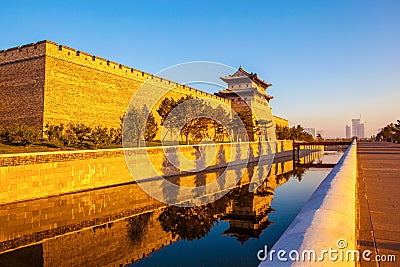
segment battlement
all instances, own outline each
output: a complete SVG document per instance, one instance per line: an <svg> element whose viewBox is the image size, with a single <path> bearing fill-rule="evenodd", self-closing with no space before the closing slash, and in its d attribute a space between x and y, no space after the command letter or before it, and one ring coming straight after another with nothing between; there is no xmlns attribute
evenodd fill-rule
<svg viewBox="0 0 400 267"><path fill-rule="evenodd" d="M151 80L152 84L162 86L167 86L172 89L178 89L199 95L203 97L216 99L230 106L230 100L208 93L186 85L181 84L143 71L106 59L66 46L58 44L54 42L46 41L47 47L46 56L54 57L72 62L89 67L108 72L128 78L138 80L142 82L146 82L146 80Z"/></svg>
<svg viewBox="0 0 400 267"><path fill-rule="evenodd" d="M57 58L78 64L87 67L93 68L128 78L137 80L144 83L147 80L151 80L152 84L171 88L172 90L176 89L186 91L189 93L198 95L202 97L215 99L224 103L230 106L230 100L223 98L219 96L202 91L198 89L169 80L122 64L109 60L54 42L48 40L44 40L39 42L24 45L3 50L0 51L0 65L44 56Z"/></svg>
<svg viewBox="0 0 400 267"><path fill-rule="evenodd" d="M232 106L230 100L136 69L63 45L45 40L40 42L29 44L0 51L0 83L3 87L0 91L0 101L6 109L0 114L0 125L5 125L13 123L23 123L40 128L47 124L84 123L92 127L98 126L119 127L120 123L120 117L125 113L131 98L141 87L145 87L146 93L139 96L145 99L158 99L162 97L180 98L186 96L214 100L216 105Z"/></svg>
<svg viewBox="0 0 400 267"><path fill-rule="evenodd" d="M45 56L46 52L46 44L49 43L54 43L49 41L45 40L43 41L37 42L24 45L3 50L0 50L0 65L9 63L22 60L26 60L43 56Z"/></svg>

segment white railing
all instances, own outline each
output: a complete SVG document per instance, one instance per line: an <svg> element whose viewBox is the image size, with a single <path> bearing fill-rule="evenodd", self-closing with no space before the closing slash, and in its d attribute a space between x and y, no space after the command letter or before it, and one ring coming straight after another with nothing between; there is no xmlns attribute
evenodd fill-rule
<svg viewBox="0 0 400 267"><path fill-rule="evenodd" d="M264 254L259 252L258 257L264 260L258 266L355 266L355 262L352 255L356 249L356 186L357 164L357 144L354 140L336 165L315 191L299 213L295 218L287 229L271 249L264 248Z"/></svg>

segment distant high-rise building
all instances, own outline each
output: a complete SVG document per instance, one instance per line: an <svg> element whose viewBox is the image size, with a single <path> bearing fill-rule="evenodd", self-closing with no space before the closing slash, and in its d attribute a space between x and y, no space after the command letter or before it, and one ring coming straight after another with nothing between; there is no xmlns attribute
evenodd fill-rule
<svg viewBox="0 0 400 267"><path fill-rule="evenodd" d="M352 119L352 136L354 137L358 137L358 131L359 127L358 127L360 123L360 119Z"/></svg>
<svg viewBox="0 0 400 267"><path fill-rule="evenodd" d="M351 133L351 127L348 125L346 125L346 137L347 139L352 138Z"/></svg>
<svg viewBox="0 0 400 267"><path fill-rule="evenodd" d="M365 136L364 129L364 125L365 124L361 123L358 125L357 134L358 134L357 137L360 138L364 138Z"/></svg>
<svg viewBox="0 0 400 267"><path fill-rule="evenodd" d="M352 134L352 137L363 138L365 138L365 134L364 123L361 123L361 119L352 119L352 126L351 130ZM350 129L348 129L348 125L346 125L346 138L348 138L348 130L350 133Z"/></svg>
<svg viewBox="0 0 400 267"><path fill-rule="evenodd" d="M316 128L304 128L304 132L309 133L307 134L313 135L311 136L315 139L317 134L316 132Z"/></svg>

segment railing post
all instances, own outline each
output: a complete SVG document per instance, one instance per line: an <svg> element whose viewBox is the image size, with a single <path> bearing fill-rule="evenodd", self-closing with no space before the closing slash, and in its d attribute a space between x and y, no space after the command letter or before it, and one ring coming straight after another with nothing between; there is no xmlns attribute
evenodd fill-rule
<svg viewBox="0 0 400 267"><path fill-rule="evenodd" d="M293 140L292 154L293 152L293 160L295 163L296 157L296 152L295 152L297 148L296 149L295 143Z"/></svg>
<svg viewBox="0 0 400 267"><path fill-rule="evenodd" d="M300 163L300 146L298 146L297 149L297 163Z"/></svg>

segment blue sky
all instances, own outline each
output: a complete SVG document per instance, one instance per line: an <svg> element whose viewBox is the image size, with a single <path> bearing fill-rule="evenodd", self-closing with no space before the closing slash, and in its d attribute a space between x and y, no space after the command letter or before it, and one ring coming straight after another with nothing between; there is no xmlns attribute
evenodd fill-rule
<svg viewBox="0 0 400 267"><path fill-rule="evenodd" d="M282 0L253 2L237 1L81 1L41 1L9 1L2 3L0 50L40 40L47 39L154 74L169 66L185 62L198 60L219 62L236 68L240 65L273 84L268 93L275 97L271 102L274 114L288 118L291 124L299 124L324 130L325 135L331 137L344 136L345 123L350 124L352 118L362 116L362 120L367 121L366 130L367 135L375 134L377 129L400 118L400 1L393 0L327 1L297 1Z"/></svg>

